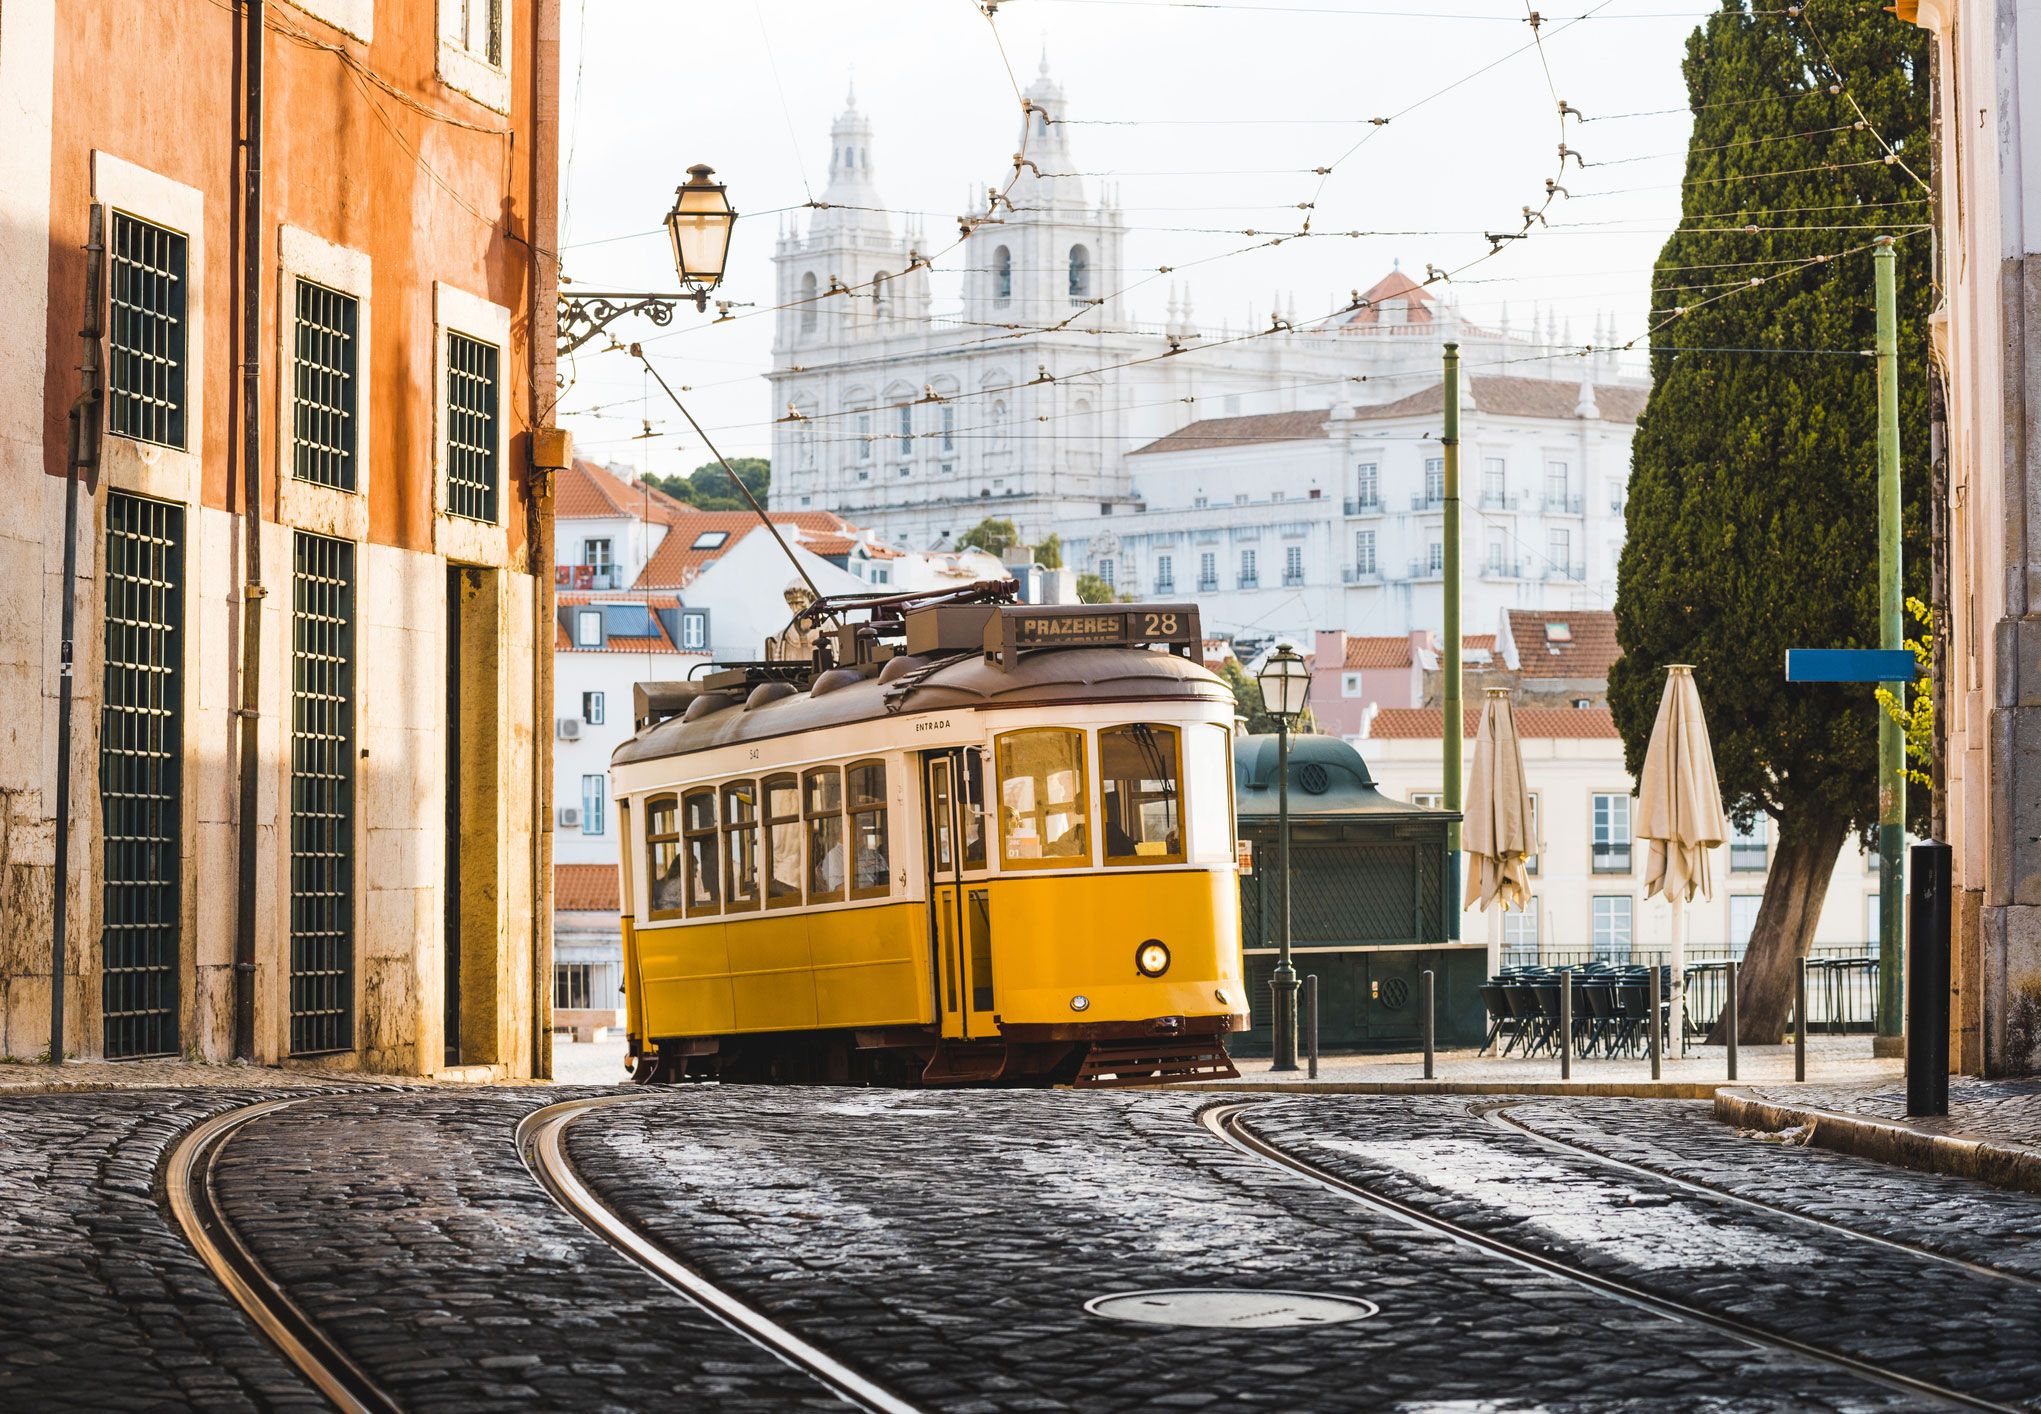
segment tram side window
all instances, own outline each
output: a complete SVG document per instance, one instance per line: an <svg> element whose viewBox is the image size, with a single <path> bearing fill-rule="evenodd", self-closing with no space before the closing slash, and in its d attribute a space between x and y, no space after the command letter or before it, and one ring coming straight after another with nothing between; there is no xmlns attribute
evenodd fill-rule
<svg viewBox="0 0 2041 1414"><path fill-rule="evenodd" d="M887 827L887 800L884 762L875 760L852 764L846 771L846 791L852 854L851 898L856 899L883 897L888 893L890 872Z"/></svg>
<svg viewBox="0 0 2041 1414"><path fill-rule="evenodd" d="M766 908L798 907L802 900L803 849L799 786L797 778L791 774L766 779L763 786L766 823Z"/></svg>
<svg viewBox="0 0 2041 1414"><path fill-rule="evenodd" d="M999 780L1003 865L1024 868L1061 860L1088 860L1086 765L1084 735L1076 730L1045 728L1006 733L996 740L996 761Z"/></svg>
<svg viewBox="0 0 2041 1414"><path fill-rule="evenodd" d="M647 876L649 892L647 916L654 919L681 916L685 896L678 800L672 796L652 798L647 804Z"/></svg>
<svg viewBox="0 0 2041 1414"><path fill-rule="evenodd" d="M756 782L745 779L722 786L725 896L725 912L755 910L759 905L758 833Z"/></svg>
<svg viewBox="0 0 2041 1414"><path fill-rule="evenodd" d="M1189 727L1185 738L1184 789L1187 794L1186 813L1191 830L1191 857L1198 863L1231 864L1235 859L1235 827L1233 815L1232 738L1228 728L1213 725Z"/></svg>
<svg viewBox="0 0 2041 1414"><path fill-rule="evenodd" d="M982 750L972 749L963 753L962 787L960 799L963 836L963 867L968 870L981 870L986 867L985 806L983 755Z"/></svg>
<svg viewBox="0 0 2041 1414"><path fill-rule="evenodd" d="M1179 732L1172 726L1139 723L1103 729L1099 737L1102 789L1101 811L1107 864L1115 866L1181 863L1184 858L1180 797Z"/></svg>
<svg viewBox="0 0 2041 1414"><path fill-rule="evenodd" d="M808 847L808 899L810 903L841 902L845 897L844 832L841 772L836 766L810 769L804 777L804 816Z"/></svg>
<svg viewBox="0 0 2041 1414"><path fill-rule="evenodd" d="M703 788L687 792L682 801L682 817L687 888L687 910L690 916L713 915L720 911L721 892L719 882L715 795L713 789Z"/></svg>

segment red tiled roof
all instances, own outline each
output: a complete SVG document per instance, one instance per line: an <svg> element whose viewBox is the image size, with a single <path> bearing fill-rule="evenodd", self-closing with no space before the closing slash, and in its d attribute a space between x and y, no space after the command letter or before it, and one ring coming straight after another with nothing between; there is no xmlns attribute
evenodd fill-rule
<svg viewBox="0 0 2041 1414"><path fill-rule="evenodd" d="M1476 411L1493 415L1573 421L1579 398L1578 383L1546 379L1483 376L1468 379ZM1386 404L1358 406L1354 411L1357 419L1378 420L1441 413L1443 406L1442 383ZM1596 387L1594 394L1603 422L1635 423L1642 410L1648 390L1630 386Z"/></svg>
<svg viewBox="0 0 2041 1414"><path fill-rule="evenodd" d="M1394 298L1405 297L1408 307L1409 323L1426 324L1435 320L1435 312L1430 307L1435 300L1420 284L1398 270L1393 271L1360 295L1366 306L1356 311L1344 323L1351 325L1369 325L1379 323L1381 318L1380 304Z"/></svg>
<svg viewBox="0 0 2041 1414"><path fill-rule="evenodd" d="M588 911L616 912L620 910L619 870L615 864L556 864L554 908L559 912Z"/></svg>
<svg viewBox="0 0 2041 1414"><path fill-rule="evenodd" d="M1514 711L1519 739L1618 739L1608 707L1582 709L1527 707ZM1367 734L1374 739L1439 739L1442 735L1442 712L1437 708L1384 708L1377 712ZM1479 731L1481 710L1470 708L1466 712L1462 739L1472 742Z"/></svg>
<svg viewBox="0 0 2041 1414"><path fill-rule="evenodd" d="M693 508L648 484L628 482L592 462L577 458L571 467L561 471L555 482L555 519L597 519L627 517L669 524L679 515L691 513Z"/></svg>
<svg viewBox="0 0 2041 1414"><path fill-rule="evenodd" d="M1574 610L1558 611L1510 610L1508 617L1523 677L1605 679L1611 666L1623 655L1617 640L1613 610ZM1570 637L1564 642L1548 641L1546 624L1566 623Z"/></svg>
<svg viewBox="0 0 2041 1414"><path fill-rule="evenodd" d="M673 518L669 530L635 582L634 588L682 588L711 561L726 553L760 524L751 511L693 511ZM775 525L796 528L800 535L794 538L802 542L809 536L838 536L858 529L829 511L795 511L768 513ZM728 537L715 547L694 548L694 542L708 531L723 531Z"/></svg>
<svg viewBox="0 0 2041 1414"><path fill-rule="evenodd" d="M681 600L678 594L640 591L562 591L555 593L558 606L605 603L624 603L643 604L655 609L677 609L681 607Z"/></svg>
<svg viewBox="0 0 2041 1414"><path fill-rule="evenodd" d="M1497 645L1497 634L1478 634L1476 635L1463 635L1463 651L1480 651L1493 653Z"/></svg>
<svg viewBox="0 0 2041 1414"><path fill-rule="evenodd" d="M825 535L804 536L800 542L802 546L818 556L847 555L859 542L859 537L848 535Z"/></svg>
<svg viewBox="0 0 2041 1414"><path fill-rule="evenodd" d="M1405 668L1412 664L1411 642L1408 636L1381 637L1361 637L1349 636L1346 641L1343 667L1350 670Z"/></svg>
<svg viewBox="0 0 2041 1414"><path fill-rule="evenodd" d="M1131 455L1313 439L1324 436L1329 413L1323 409L1198 420L1133 451Z"/></svg>

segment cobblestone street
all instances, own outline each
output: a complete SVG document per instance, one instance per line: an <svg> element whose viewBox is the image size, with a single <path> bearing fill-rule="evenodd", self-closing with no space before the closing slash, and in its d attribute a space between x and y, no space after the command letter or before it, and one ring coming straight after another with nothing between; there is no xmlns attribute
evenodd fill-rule
<svg viewBox="0 0 2041 1414"><path fill-rule="evenodd" d="M305 1319L395 1408L822 1408L837 1401L806 1365L775 1352L773 1331L806 1343L874 1392L867 1407L961 1410L1252 1407L1283 1409L1587 1408L1637 1400L1673 1408L1913 1409L1944 1391L1980 1403L2041 1408L2041 1198L1738 1133L1697 1102L1452 1096L1216 1096L1179 1092L908 1092L699 1086L649 1091L577 1088L158 1090L0 1098L0 1408L320 1408L322 1395L208 1271L165 1206L180 1134L257 1101L292 1101L245 1120L204 1173L224 1226ZM638 1234L762 1324L748 1333L663 1282L540 1185L518 1149L518 1123L543 1108L598 1097L617 1102L569 1111L561 1150L581 1182ZM1284 1311L1301 1291L1372 1303L1365 1319L1279 1328L1116 1321L1085 1309L1097 1297L1186 1287L1254 1294L1250 1321ZM1229 1143L1198 1119L1212 1104L1239 1105L1245 1133L1365 1191L1344 1191Z"/></svg>

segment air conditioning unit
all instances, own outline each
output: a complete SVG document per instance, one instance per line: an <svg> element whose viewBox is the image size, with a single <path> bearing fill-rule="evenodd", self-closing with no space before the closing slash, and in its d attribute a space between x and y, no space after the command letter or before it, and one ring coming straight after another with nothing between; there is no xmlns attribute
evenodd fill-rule
<svg viewBox="0 0 2041 1414"><path fill-rule="evenodd" d="M557 719L556 729L558 738L564 740L578 740L581 734L582 721L577 717L570 717Z"/></svg>
<svg viewBox="0 0 2041 1414"><path fill-rule="evenodd" d="M564 807L558 810L559 826L563 829L578 829L581 825L581 810L577 807Z"/></svg>

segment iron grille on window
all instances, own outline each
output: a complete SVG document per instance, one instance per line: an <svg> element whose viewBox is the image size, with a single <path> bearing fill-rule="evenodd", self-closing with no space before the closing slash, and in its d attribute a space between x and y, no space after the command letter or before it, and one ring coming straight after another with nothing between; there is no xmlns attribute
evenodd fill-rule
<svg viewBox="0 0 2041 1414"><path fill-rule="evenodd" d="M354 546L348 542L300 532L296 534L292 642L290 957L290 1050L295 1056L351 1049L355 919L353 890L356 786L352 730L354 678Z"/></svg>
<svg viewBox="0 0 2041 1414"><path fill-rule="evenodd" d="M498 373L500 352L496 347L456 332L448 333L447 504L450 514L493 524L498 520L498 465L497 452L499 404Z"/></svg>
<svg viewBox="0 0 2041 1414"><path fill-rule="evenodd" d="M297 478L351 492L357 490L357 377L359 301L354 297L302 279L296 281L295 370L293 397L293 473Z"/></svg>
<svg viewBox="0 0 2041 1414"><path fill-rule="evenodd" d="M107 501L103 680L100 781L104 845L102 953L103 1050L108 1059L177 1054L181 891L182 562L183 510L177 506L112 492Z"/></svg>
<svg viewBox="0 0 2041 1414"><path fill-rule="evenodd" d="M108 384L109 428L114 434L174 447L185 446L187 237L116 211L113 216L109 266L111 277Z"/></svg>

